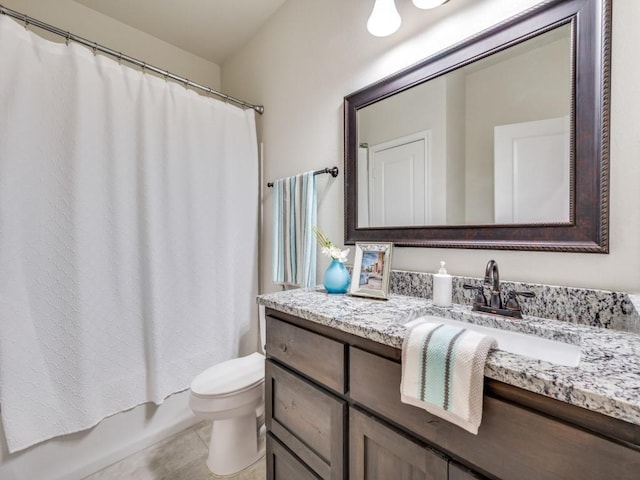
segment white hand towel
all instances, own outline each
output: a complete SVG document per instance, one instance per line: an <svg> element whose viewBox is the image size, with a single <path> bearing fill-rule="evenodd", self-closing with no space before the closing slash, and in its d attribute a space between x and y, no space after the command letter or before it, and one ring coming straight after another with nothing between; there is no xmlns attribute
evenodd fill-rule
<svg viewBox="0 0 640 480"><path fill-rule="evenodd" d="M482 416L484 365L490 348L495 348L496 342L493 338L465 329L440 323L421 322L410 328L403 343L402 360L401 401L424 409L430 413L440 417L476 435Z"/></svg>

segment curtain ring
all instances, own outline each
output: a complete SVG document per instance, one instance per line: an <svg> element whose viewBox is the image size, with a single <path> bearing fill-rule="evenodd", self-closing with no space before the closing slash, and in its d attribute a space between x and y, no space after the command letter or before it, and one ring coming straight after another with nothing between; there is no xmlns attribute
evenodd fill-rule
<svg viewBox="0 0 640 480"><path fill-rule="evenodd" d="M120 52L118 52L118 62L120 65L122 60L123 54Z"/></svg>
<svg viewBox="0 0 640 480"><path fill-rule="evenodd" d="M189 81L186 77L184 80L184 88L187 89L189 88Z"/></svg>
<svg viewBox="0 0 640 480"><path fill-rule="evenodd" d="M146 73L146 62L143 62L142 66L141 69L142 67L142 72L145 73Z"/></svg>
<svg viewBox="0 0 640 480"><path fill-rule="evenodd" d="M25 16L24 21L24 28L27 30L29 30L29 17Z"/></svg>
<svg viewBox="0 0 640 480"><path fill-rule="evenodd" d="M163 74L165 82L168 80L169 72L168 70L165 70L164 74Z"/></svg>
<svg viewBox="0 0 640 480"><path fill-rule="evenodd" d="M94 42L94 46L92 48L93 54L96 55L97 51L97 42Z"/></svg>
<svg viewBox="0 0 640 480"><path fill-rule="evenodd" d="M68 46L69 46L71 36L70 32L67 32L65 39L65 45Z"/></svg>

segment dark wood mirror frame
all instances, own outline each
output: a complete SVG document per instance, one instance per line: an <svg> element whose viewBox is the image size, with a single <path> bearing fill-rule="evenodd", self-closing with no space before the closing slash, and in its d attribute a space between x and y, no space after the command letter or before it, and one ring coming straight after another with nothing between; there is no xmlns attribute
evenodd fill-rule
<svg viewBox="0 0 640 480"><path fill-rule="evenodd" d="M345 152L345 244L360 242L392 242L399 246L559 251L597 253L608 253L609 163L609 99L611 0L549 0L427 59L344 98ZM358 137L357 110L404 90L566 23L572 24L574 49L571 149L573 175L570 222L554 224L427 226L357 228L357 169Z"/></svg>

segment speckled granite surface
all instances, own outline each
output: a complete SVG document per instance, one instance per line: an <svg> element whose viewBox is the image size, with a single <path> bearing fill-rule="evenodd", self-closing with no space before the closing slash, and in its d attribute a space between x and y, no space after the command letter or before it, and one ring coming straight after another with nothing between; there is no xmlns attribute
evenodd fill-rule
<svg viewBox="0 0 640 480"><path fill-rule="evenodd" d="M556 319L578 324L629 331L640 334L640 298L626 293L518 282L501 281L501 289L504 299L509 290L534 292L536 297L520 299L523 312L536 317ZM398 294L432 299L432 289L433 275L428 273L400 271L391 272L390 291ZM453 276L453 303L468 305L472 303L475 292L463 288L463 284L468 283L480 286L483 279ZM488 295L487 288L484 293Z"/></svg>
<svg viewBox="0 0 640 480"><path fill-rule="evenodd" d="M528 316L521 320L514 320L472 312L469 305L455 305L451 308L435 307L428 299L392 294L388 301L327 294L323 289L302 289L266 294L258 297L259 304L400 349L406 330L403 324L422 315L429 314L527 333L575 344L581 346L581 361L579 367L565 367L496 350L489 353L484 376L512 385L635 424L640 426L640 336L632 333Z"/></svg>

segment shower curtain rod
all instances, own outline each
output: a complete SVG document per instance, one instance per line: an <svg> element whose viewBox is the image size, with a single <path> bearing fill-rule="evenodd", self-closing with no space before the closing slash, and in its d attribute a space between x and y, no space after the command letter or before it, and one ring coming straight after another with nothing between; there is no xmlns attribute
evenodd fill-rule
<svg viewBox="0 0 640 480"><path fill-rule="evenodd" d="M337 177L339 173L339 170L337 166L335 166L331 168L325 168L320 170L314 171L314 175L324 174L326 173L330 173L333 178ZM266 185L269 187L273 187L274 183L270 182Z"/></svg>
<svg viewBox="0 0 640 480"><path fill-rule="evenodd" d="M22 21L27 29L30 24L49 32L65 38L67 43L72 40L96 51L115 57L119 61L125 61L140 67L144 70L149 70L162 76L183 84L187 87L191 87L205 92L210 95L214 95L221 98L226 102L231 102L240 106L253 109L259 114L264 114L264 107L260 105L255 105L217 91L189 80L187 78L179 76L135 58L88 40L26 15L8 8L0 4L0 13L16 19Z"/></svg>

